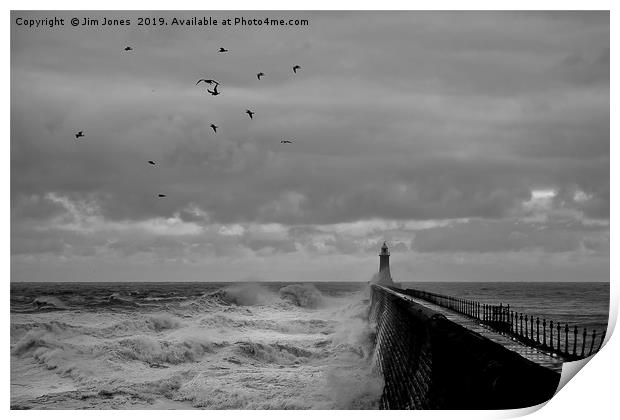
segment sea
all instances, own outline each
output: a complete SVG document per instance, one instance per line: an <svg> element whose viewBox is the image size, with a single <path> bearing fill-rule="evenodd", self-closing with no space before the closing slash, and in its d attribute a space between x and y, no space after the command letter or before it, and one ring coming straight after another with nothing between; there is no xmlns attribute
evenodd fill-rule
<svg viewBox="0 0 620 420"><path fill-rule="evenodd" d="M383 378L374 368L372 357L375 332L367 322L370 290L368 283L317 282L313 283L109 283L11 283L11 409L376 409L383 389ZM496 304L502 302L528 313L601 330L606 328L609 305L609 283L405 283L404 286Z"/></svg>

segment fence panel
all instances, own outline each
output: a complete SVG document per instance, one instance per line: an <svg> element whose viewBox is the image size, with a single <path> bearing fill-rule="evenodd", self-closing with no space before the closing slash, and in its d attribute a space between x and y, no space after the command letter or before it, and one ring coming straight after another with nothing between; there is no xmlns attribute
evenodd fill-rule
<svg viewBox="0 0 620 420"><path fill-rule="evenodd" d="M594 329L590 335L585 327L580 330L576 325L571 329L567 323L562 326L560 322L556 322L538 317L510 310L510 305L493 305L415 289L405 289L403 292L410 296L421 299L464 315L464 316L475 319L484 325L497 331L508 335L522 343L568 360L578 360L589 356L599 351L603 343L606 332L605 330L599 337Z"/></svg>

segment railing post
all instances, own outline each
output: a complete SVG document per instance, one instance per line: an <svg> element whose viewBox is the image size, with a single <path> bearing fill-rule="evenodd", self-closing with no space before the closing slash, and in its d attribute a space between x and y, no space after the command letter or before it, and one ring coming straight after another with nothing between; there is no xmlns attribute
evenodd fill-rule
<svg viewBox="0 0 620 420"><path fill-rule="evenodd" d="M543 318L543 346L545 347L547 346L546 341L546 320L547 319Z"/></svg>
<svg viewBox="0 0 620 420"><path fill-rule="evenodd" d="M550 347L552 351L554 350L553 343L553 322L551 319L549 326L550 324Z"/></svg>
<svg viewBox="0 0 620 420"><path fill-rule="evenodd" d="M596 330L593 330L593 334L592 334L590 350L588 356L591 356L593 352L594 340L595 342L596 334Z"/></svg>
<svg viewBox="0 0 620 420"><path fill-rule="evenodd" d="M532 315L530 318L530 338L533 342L534 338L534 330L533 326L534 318Z"/></svg>
<svg viewBox="0 0 620 420"><path fill-rule="evenodd" d="M598 352L601 348L604 341L605 335L606 335L606 331L603 331L603 332L600 339L599 345L597 351Z"/></svg>
<svg viewBox="0 0 620 420"><path fill-rule="evenodd" d="M521 313L519 314L520 326L520 331L519 335L522 336L523 336L523 314Z"/></svg>
<svg viewBox="0 0 620 420"><path fill-rule="evenodd" d="M565 324L565 347L564 351L567 355L568 353L568 337L569 329L568 324Z"/></svg>
<svg viewBox="0 0 620 420"><path fill-rule="evenodd" d="M559 353L561 350L561 327L559 321L557 324L557 352Z"/></svg>
<svg viewBox="0 0 620 420"><path fill-rule="evenodd" d="M528 316L526 313L525 318L525 338L527 339L529 338L528 331Z"/></svg>
<svg viewBox="0 0 620 420"><path fill-rule="evenodd" d="M539 330L540 322L539 317L537 317L536 320L536 341L539 345L540 343L540 328Z"/></svg>
<svg viewBox="0 0 620 420"><path fill-rule="evenodd" d="M575 357L577 356L576 351L577 342L578 330L577 326L575 324L574 329L574 334L573 350L572 352Z"/></svg>
<svg viewBox="0 0 620 420"><path fill-rule="evenodd" d="M587 335L587 328L584 327L582 341L581 358L585 357L585 350Z"/></svg>
<svg viewBox="0 0 620 420"><path fill-rule="evenodd" d="M508 304L506 307L506 322L509 322L510 309L510 305Z"/></svg>

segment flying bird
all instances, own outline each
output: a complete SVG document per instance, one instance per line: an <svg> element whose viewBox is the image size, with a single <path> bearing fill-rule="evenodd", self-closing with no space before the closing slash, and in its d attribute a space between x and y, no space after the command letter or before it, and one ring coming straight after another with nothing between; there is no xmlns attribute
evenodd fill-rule
<svg viewBox="0 0 620 420"><path fill-rule="evenodd" d="M83 132L84 131L79 131L79 132L75 134L75 138L77 139L81 137L84 137L85 136Z"/></svg>
<svg viewBox="0 0 620 420"><path fill-rule="evenodd" d="M220 84L216 84L213 90L214 91L212 91L208 89L207 88L207 92L208 92L214 96L218 95L221 93L217 91L217 89L219 85Z"/></svg>
<svg viewBox="0 0 620 420"><path fill-rule="evenodd" d="M147 162L152 165L156 165L156 163L154 161L150 160Z"/></svg>
<svg viewBox="0 0 620 420"><path fill-rule="evenodd" d="M248 110L245 111L249 116L252 120L253 119L253 115L256 113L252 111L248 109Z"/></svg>
<svg viewBox="0 0 620 420"><path fill-rule="evenodd" d="M164 194L158 194L158 197L160 198L164 198L167 196Z"/></svg>
<svg viewBox="0 0 620 420"><path fill-rule="evenodd" d="M293 143L293 141L287 140L281 140L281 144L289 144Z"/></svg>
<svg viewBox="0 0 620 420"><path fill-rule="evenodd" d="M132 51L133 49L132 47L128 46L127 45L124 49L124 51Z"/></svg>
<svg viewBox="0 0 620 420"><path fill-rule="evenodd" d="M218 85L220 84L216 81L212 79L199 79L197 83L196 84L197 86L200 82L204 82L211 85L211 84L215 84Z"/></svg>
<svg viewBox="0 0 620 420"><path fill-rule="evenodd" d="M214 133L217 133L217 128L218 128L215 124L211 124L210 127L213 129Z"/></svg>
<svg viewBox="0 0 620 420"><path fill-rule="evenodd" d="M229 50L223 47L220 47L219 52L221 53L228 52Z"/></svg>
<svg viewBox="0 0 620 420"><path fill-rule="evenodd" d="M258 80L261 80L261 77L265 75L263 72L259 72L257 75Z"/></svg>
<svg viewBox="0 0 620 420"><path fill-rule="evenodd" d="M301 69L301 66L297 65L296 64L293 68L293 72L296 74L298 69Z"/></svg>

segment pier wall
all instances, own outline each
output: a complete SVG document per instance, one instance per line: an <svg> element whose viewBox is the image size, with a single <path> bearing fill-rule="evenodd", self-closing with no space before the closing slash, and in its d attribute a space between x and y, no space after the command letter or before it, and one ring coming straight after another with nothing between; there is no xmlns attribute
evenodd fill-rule
<svg viewBox="0 0 620 420"><path fill-rule="evenodd" d="M369 318L371 323L376 325L376 336L374 361L386 380L380 406L386 409L498 409L521 408L539 404L550 399L556 391L560 377L558 373L534 363L494 342L447 319L442 315L428 308L403 298L389 288L373 285Z"/></svg>

